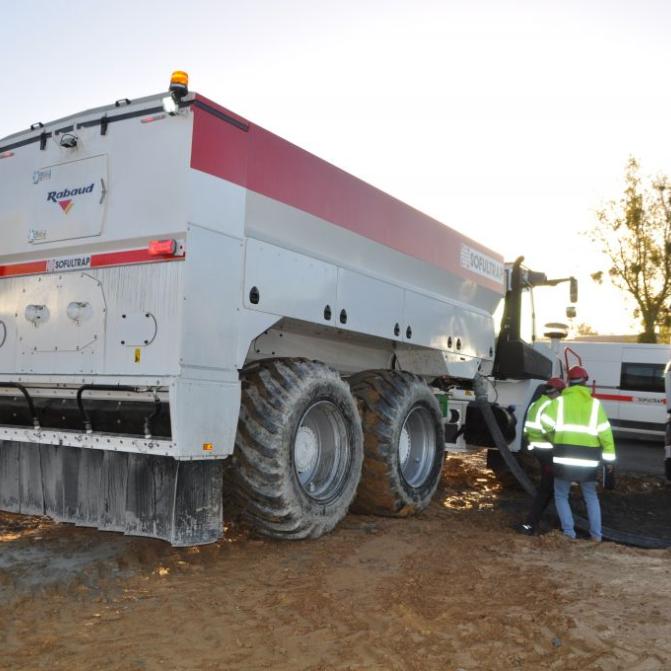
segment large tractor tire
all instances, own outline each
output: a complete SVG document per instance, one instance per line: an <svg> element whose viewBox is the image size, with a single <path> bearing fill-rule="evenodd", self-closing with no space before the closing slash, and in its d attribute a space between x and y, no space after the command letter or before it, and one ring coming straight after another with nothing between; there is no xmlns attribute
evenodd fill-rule
<svg viewBox="0 0 671 671"><path fill-rule="evenodd" d="M364 462L361 481L353 508L355 512L398 517L405 517L420 512L428 506L437 488L444 459L444 438L442 418L437 400L424 380L416 375L399 371L380 370L363 372L350 378L350 386L358 404L364 431Z"/></svg>
<svg viewBox="0 0 671 671"><path fill-rule="evenodd" d="M267 359L255 363L243 370L241 410L234 454L228 475L242 519L257 533L269 537L292 539L315 538L332 530L345 515L355 496L361 473L363 454L361 424L355 403L348 386L335 371L320 363L301 359Z"/></svg>

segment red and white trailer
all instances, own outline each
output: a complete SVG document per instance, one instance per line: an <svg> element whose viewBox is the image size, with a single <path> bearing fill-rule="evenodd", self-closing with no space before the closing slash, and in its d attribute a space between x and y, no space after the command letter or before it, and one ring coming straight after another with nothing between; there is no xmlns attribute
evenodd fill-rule
<svg viewBox="0 0 671 671"><path fill-rule="evenodd" d="M341 519L354 499L359 510L404 516L425 508L437 486L444 451L443 423L456 441L469 395L443 418L432 383L444 389L469 387L476 378L492 374L496 344L492 316L506 290L503 259L494 252L198 94L188 93L182 75L173 80L171 92L85 111L0 140L0 493L0 508L162 539L181 545L211 542L222 533L222 495L234 495L246 519L262 534L299 539L327 532ZM536 381L527 372L515 392L525 404Z"/></svg>

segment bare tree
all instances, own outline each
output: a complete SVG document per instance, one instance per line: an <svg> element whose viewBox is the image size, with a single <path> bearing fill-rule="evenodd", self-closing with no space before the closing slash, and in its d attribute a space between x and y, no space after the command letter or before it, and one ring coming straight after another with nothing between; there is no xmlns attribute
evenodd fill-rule
<svg viewBox="0 0 671 671"><path fill-rule="evenodd" d="M669 301L671 297L671 186L667 177L661 174L648 185L643 185L639 176L639 163L634 157L630 157L625 168L625 191L619 201L612 201L603 209L596 212L597 223L590 233L593 241L600 245L610 264L607 273L612 285L632 295L637 305L633 315L640 320L643 330L639 337L639 342L657 342L656 327L669 327ZM592 274L592 278L599 283L603 280L603 270Z"/></svg>
<svg viewBox="0 0 671 671"><path fill-rule="evenodd" d="M598 335L598 332L589 324L585 322L582 322L577 325L576 332L578 336L583 336Z"/></svg>

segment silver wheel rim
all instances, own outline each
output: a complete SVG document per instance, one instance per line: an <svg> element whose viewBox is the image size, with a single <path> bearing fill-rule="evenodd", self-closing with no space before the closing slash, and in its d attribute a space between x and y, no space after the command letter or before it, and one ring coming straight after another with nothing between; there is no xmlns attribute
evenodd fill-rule
<svg viewBox="0 0 671 671"><path fill-rule="evenodd" d="M436 446L436 439L432 416L428 410L420 406L415 406L409 413L405 420L399 436L398 452L401 475L409 486L416 488L425 483L433 468Z"/></svg>
<svg viewBox="0 0 671 671"><path fill-rule="evenodd" d="M342 412L330 401L319 401L308 408L300 421L293 444L293 464L301 487L308 496L318 501L327 501L340 492L346 477L349 460L349 436L345 419Z"/></svg>

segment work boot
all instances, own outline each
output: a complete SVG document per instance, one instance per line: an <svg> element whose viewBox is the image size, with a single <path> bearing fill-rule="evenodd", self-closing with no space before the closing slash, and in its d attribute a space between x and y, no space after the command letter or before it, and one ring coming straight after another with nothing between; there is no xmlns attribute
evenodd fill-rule
<svg viewBox="0 0 671 671"><path fill-rule="evenodd" d="M521 523L515 527L517 532L528 536L532 536L536 535L537 530L535 526L531 524L524 522L526 523Z"/></svg>

